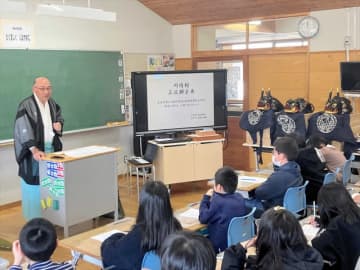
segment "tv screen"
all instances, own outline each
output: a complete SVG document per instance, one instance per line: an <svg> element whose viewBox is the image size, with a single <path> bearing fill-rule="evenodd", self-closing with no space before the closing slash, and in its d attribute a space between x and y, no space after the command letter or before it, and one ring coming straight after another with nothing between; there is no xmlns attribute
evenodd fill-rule
<svg viewBox="0 0 360 270"><path fill-rule="evenodd" d="M226 88L226 70L197 70L195 71L174 71L152 72L132 72L131 77L133 93L133 108L134 129L136 135L155 134L168 132L192 130L210 127L216 129L227 129Z"/></svg>
<svg viewBox="0 0 360 270"><path fill-rule="evenodd" d="M341 83L341 87L343 91L348 92L356 92L360 93L360 62L342 62L340 63Z"/></svg>

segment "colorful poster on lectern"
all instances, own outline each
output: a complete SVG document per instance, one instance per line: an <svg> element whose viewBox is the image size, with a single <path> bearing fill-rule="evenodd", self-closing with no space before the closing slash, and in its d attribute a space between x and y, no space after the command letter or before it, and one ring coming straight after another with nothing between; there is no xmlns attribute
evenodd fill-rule
<svg viewBox="0 0 360 270"><path fill-rule="evenodd" d="M48 194L46 198L41 198L41 206L43 210L51 208L55 210L59 210L59 197L64 197L64 190L65 186L64 179L64 164L61 162L55 162L48 161L46 164L46 176L40 179L40 183L41 187L47 189Z"/></svg>

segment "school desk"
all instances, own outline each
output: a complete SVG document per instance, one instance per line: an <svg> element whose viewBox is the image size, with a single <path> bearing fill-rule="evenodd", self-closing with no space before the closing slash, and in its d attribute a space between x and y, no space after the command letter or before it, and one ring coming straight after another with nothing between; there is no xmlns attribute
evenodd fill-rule
<svg viewBox="0 0 360 270"><path fill-rule="evenodd" d="M59 246L70 249L73 257L72 260L73 265L76 265L79 259L83 259L83 260L98 266L102 267L100 248L102 242L93 238L94 237L109 236L108 233L117 231L128 232L135 223L135 218L130 217L126 217L111 223L70 237L59 241ZM198 220L191 217L187 218L179 218L179 220L184 229L193 231L197 231L207 226L205 224L200 224ZM181 216L181 212L182 213L190 208L185 208L175 212L175 216L177 217Z"/></svg>
<svg viewBox="0 0 360 270"><path fill-rule="evenodd" d="M264 173L245 171L235 171L238 175L238 183L237 190L239 191L250 192L254 190L258 187L264 182L265 182L268 177L271 173Z"/></svg>

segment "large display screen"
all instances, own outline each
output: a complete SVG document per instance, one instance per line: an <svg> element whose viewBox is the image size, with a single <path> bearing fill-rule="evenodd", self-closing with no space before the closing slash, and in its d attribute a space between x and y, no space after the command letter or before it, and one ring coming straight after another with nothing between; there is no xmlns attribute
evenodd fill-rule
<svg viewBox="0 0 360 270"><path fill-rule="evenodd" d="M184 130L191 130L209 127L217 129L227 129L226 91L226 70L196 70L196 71L152 72L132 72L132 80L134 115L134 130L137 135L146 134L152 134Z"/></svg>

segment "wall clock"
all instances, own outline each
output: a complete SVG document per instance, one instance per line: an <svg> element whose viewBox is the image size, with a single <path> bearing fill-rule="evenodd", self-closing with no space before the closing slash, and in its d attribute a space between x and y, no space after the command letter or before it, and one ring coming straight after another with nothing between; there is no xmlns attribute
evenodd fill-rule
<svg viewBox="0 0 360 270"><path fill-rule="evenodd" d="M307 17L303 17L298 23L298 32L302 38L309 39L317 35L319 31L320 25L320 24L317 18L310 16L305 16Z"/></svg>

